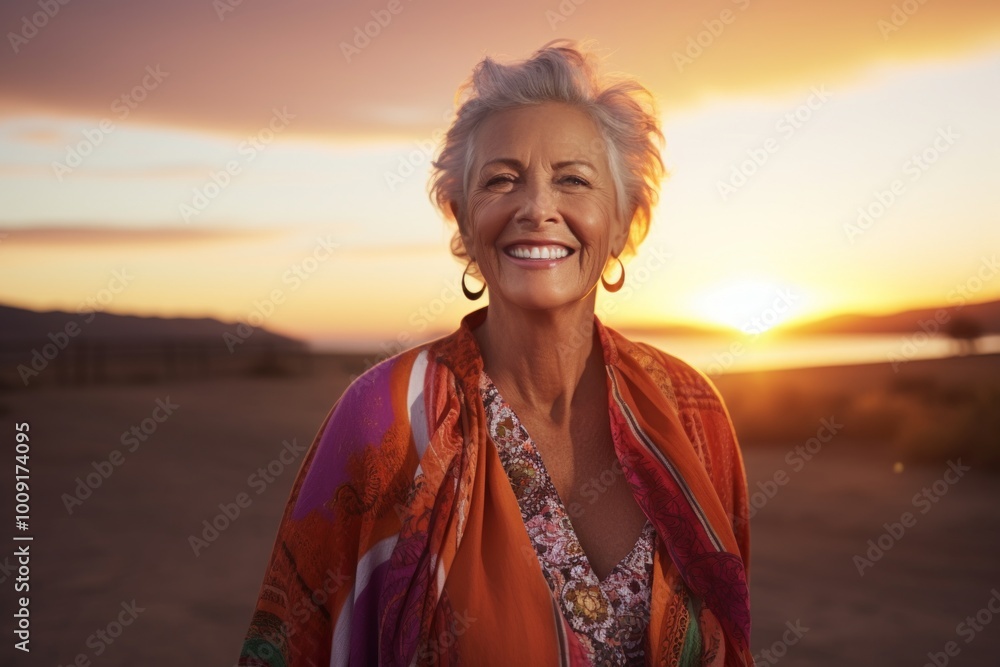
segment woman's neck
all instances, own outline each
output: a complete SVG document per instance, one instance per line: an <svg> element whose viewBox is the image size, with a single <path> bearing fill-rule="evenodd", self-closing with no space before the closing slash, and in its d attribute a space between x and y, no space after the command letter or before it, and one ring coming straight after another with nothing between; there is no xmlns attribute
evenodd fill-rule
<svg viewBox="0 0 1000 667"><path fill-rule="evenodd" d="M603 377L603 354L594 328L594 305L592 297L553 311L525 310L502 303L490 304L485 321L474 332L482 352L485 370L502 391L506 400L548 416L558 423L567 419L573 402L583 399L581 388L603 391L603 384L592 381Z"/></svg>

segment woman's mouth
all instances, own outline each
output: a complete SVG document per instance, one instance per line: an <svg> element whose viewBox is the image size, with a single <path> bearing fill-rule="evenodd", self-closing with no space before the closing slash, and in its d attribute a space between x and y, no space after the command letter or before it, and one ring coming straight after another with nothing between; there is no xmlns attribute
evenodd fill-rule
<svg viewBox="0 0 1000 667"><path fill-rule="evenodd" d="M549 245L539 245L515 244L504 249L505 254L515 259L528 260L555 260L564 259L574 252L565 246L553 244Z"/></svg>

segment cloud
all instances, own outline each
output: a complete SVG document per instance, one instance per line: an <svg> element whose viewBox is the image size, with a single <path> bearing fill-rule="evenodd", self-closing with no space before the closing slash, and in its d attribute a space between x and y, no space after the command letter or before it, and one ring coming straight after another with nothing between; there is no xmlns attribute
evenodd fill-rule
<svg viewBox="0 0 1000 667"><path fill-rule="evenodd" d="M35 246L126 245L174 244L210 243L259 240L284 235L288 231L261 229L228 229L224 228L200 229L160 227L129 228L80 224L76 225L41 225L0 228L0 241L4 246L15 245Z"/></svg>
<svg viewBox="0 0 1000 667"><path fill-rule="evenodd" d="M8 133L7 137L10 141L48 148L60 147L68 142L69 139L66 133L60 131L44 128L24 128L19 130Z"/></svg>
<svg viewBox="0 0 1000 667"><path fill-rule="evenodd" d="M74 171L73 178L81 178L123 180L171 179L201 179L210 171L211 165L201 164L180 164L133 168L123 167L98 167L86 165ZM48 178L53 178L53 166L37 164L0 165L0 178L38 176Z"/></svg>
<svg viewBox="0 0 1000 667"><path fill-rule="evenodd" d="M127 227L80 224L72 225L39 224L41 225L0 227L0 246L83 246L136 245L146 246L170 244L232 243L257 241L294 236L311 237L318 233L329 232L329 226L318 226L314 228L298 227L291 229L204 228L198 229L162 226L158 227ZM354 259L365 258L383 259L409 257L436 256L448 253L447 245L417 242L408 244L392 243L358 243L339 246L342 253Z"/></svg>
<svg viewBox="0 0 1000 667"><path fill-rule="evenodd" d="M128 106L128 121L206 129L241 136L264 127L274 108L286 108L296 115L290 134L347 138L378 135L414 136L436 129L457 88L485 53L522 57L557 36L588 36L610 52L609 66L635 75L657 94L666 112L693 105L707 95L754 95L850 78L878 63L951 58L997 44L1000 4L992 0L961 0L903 3L844 0L840 2L805 3L800 0L725 0L715 3L615 3L512 0L499 15L495 4L408 2L382 26L372 15L386 4L290 2L232 4L232 11L220 14L205 0L169 2L109 0L67 6L14 53L7 49L0 75L0 108L32 113L42 110L96 118L121 118L122 102L139 89L149 66L168 73L156 88L140 93L142 100ZM16 28L37 9L35 1L0 2L0 25ZM676 54L692 59L679 68Z"/></svg>

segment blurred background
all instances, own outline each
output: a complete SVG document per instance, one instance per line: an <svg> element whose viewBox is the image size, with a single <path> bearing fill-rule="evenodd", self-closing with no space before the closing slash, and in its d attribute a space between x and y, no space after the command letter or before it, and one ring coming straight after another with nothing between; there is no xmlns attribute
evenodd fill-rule
<svg viewBox="0 0 1000 667"><path fill-rule="evenodd" d="M17 455L16 424L30 424L30 521L9 536L30 536L30 654L11 647L19 540L0 552L5 638L0 663L22 665L235 664L294 473L325 415L352 378L391 354L451 331L473 307L460 293L461 265L448 254L451 232L426 197L430 160L452 116L455 90L483 56L522 59L552 38L595 39L609 69L634 75L655 93L662 113L669 171L649 238L628 265L625 290L598 298L598 313L607 324L683 358L709 375L725 397L743 444L753 507L751 575L755 654L762 665L993 665L1000 649L1000 522L1000 192L996 156L1000 135L1000 5L986 0L621 2L586 0L492 4L401 0L329 3L251 0L105 1L9 0L0 7L0 255L0 417L11 458ZM2 483L13 523L16 488L9 472ZM227 510L241 492L252 501L234 517Z"/></svg>

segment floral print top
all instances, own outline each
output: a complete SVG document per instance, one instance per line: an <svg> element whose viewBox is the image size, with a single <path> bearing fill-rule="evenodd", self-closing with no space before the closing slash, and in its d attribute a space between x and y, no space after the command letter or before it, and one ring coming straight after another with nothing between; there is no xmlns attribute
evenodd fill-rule
<svg viewBox="0 0 1000 667"><path fill-rule="evenodd" d="M503 399L491 379L483 371L480 383L480 392L484 403L488 432L494 443L519 505L524 523L545 577L567 620L595 665L643 665L645 634L649 619L655 531L651 522L647 521L635 546L601 582L594 573L572 526L570 514L564 506L544 465L539 452L509 405Z"/></svg>

